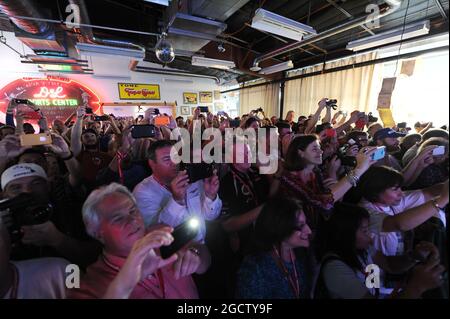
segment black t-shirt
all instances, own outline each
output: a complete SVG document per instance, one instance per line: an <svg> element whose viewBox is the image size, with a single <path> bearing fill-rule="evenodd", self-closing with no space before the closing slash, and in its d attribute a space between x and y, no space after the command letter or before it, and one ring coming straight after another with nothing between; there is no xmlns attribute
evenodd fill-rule
<svg viewBox="0 0 450 319"><path fill-rule="evenodd" d="M265 202L269 193L270 187L269 183L265 175L261 175L251 169L247 174L242 173L231 167L231 169L220 182L220 186L219 195L222 201L222 217L224 219L243 214ZM245 254L253 236L253 224L238 232L239 236L240 246L239 252Z"/></svg>

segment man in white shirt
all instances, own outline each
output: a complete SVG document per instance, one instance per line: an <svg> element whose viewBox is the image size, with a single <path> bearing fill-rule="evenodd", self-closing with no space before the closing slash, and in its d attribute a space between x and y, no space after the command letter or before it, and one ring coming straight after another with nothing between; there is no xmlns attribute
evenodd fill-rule
<svg viewBox="0 0 450 319"><path fill-rule="evenodd" d="M222 203L217 194L219 189L219 180L215 173L212 177L189 184L189 177L185 171L179 171L177 164L173 163L170 157L171 148L174 144L174 141L162 140L156 142L151 145L148 152L149 164L152 170L153 174L136 186L133 193L136 198L138 206L143 216L146 227L153 224L162 223L175 227L179 225L189 217L197 217L200 222L200 228L196 240L203 242L205 237L206 231L205 220L213 220L217 218L221 211Z"/></svg>

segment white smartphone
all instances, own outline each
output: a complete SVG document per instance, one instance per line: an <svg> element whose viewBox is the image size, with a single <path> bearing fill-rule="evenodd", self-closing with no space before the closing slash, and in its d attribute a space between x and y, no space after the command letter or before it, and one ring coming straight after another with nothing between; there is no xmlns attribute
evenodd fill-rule
<svg viewBox="0 0 450 319"><path fill-rule="evenodd" d="M385 155L386 147L384 146L379 146L381 147L377 147L376 151L372 155L372 160L377 161L385 157Z"/></svg>
<svg viewBox="0 0 450 319"><path fill-rule="evenodd" d="M437 156L444 155L445 153L445 146L438 146L437 148L433 149L433 156Z"/></svg>

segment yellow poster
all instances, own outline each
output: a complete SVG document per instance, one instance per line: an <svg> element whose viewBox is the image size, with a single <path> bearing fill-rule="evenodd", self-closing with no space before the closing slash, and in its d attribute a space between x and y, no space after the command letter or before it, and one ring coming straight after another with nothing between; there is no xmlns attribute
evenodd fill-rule
<svg viewBox="0 0 450 319"><path fill-rule="evenodd" d="M159 85L153 84L146 84L124 83L118 83L119 93L119 98L122 100L160 100L160 89Z"/></svg>
<svg viewBox="0 0 450 319"><path fill-rule="evenodd" d="M392 128L396 125L393 117L391 109L379 108L378 111L382 122L384 127L387 128L389 127Z"/></svg>

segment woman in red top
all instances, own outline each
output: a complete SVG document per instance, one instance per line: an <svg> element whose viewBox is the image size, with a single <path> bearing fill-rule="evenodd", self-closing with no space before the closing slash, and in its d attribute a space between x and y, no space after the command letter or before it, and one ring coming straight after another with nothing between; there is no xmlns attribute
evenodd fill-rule
<svg viewBox="0 0 450 319"><path fill-rule="evenodd" d="M371 156L375 150L374 148L362 148L356 157L357 161L357 166L346 176L340 180L325 181L318 167L322 162L322 157L323 151L316 135L302 135L294 138L289 145L285 159L285 170L280 179L280 187L279 191L284 195L299 199L304 203L304 211L307 217L308 223L313 230L317 227L320 217L328 217L335 202L340 200L344 195L352 186L356 186L360 176L368 169L373 162ZM332 168L338 169L340 165L340 160L336 159L332 161Z"/></svg>

